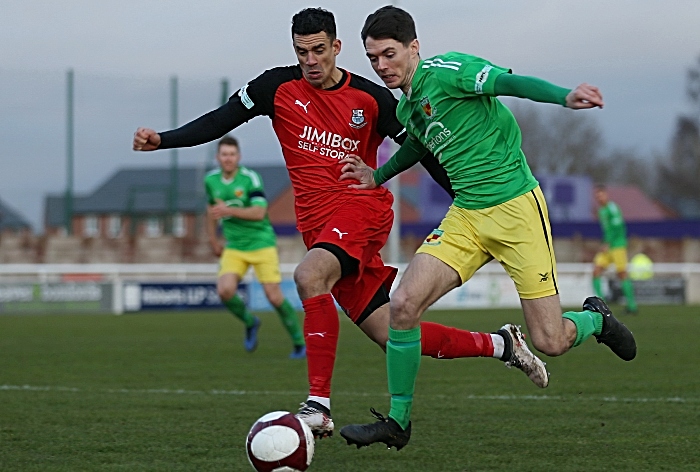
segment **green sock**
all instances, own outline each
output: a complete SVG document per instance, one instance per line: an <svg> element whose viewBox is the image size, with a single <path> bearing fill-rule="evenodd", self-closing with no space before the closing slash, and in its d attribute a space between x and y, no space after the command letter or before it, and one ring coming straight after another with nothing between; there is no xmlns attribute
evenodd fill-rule
<svg viewBox="0 0 700 472"><path fill-rule="evenodd" d="M577 347L584 341L594 334L599 335L602 330L603 318L601 314L596 312L586 310L582 312L567 312L563 314L563 317L571 320L575 324L577 331L576 339L572 347Z"/></svg>
<svg viewBox="0 0 700 472"><path fill-rule="evenodd" d="M421 333L420 326L409 330L395 330L389 327L389 339L386 346L386 352L388 383L391 396L391 408L388 416L393 419L405 430L409 425L415 385L421 358Z"/></svg>
<svg viewBox="0 0 700 472"><path fill-rule="evenodd" d="M596 297L597 295L599 298L603 298L601 282L601 278L599 277L594 277L593 280L593 286Z"/></svg>
<svg viewBox="0 0 700 472"><path fill-rule="evenodd" d="M634 294L634 289L631 281L629 278L625 278L622 282L622 290L625 296L627 304L627 308L632 311L636 311L637 306Z"/></svg>
<svg viewBox="0 0 700 472"><path fill-rule="evenodd" d="M305 344L303 335L296 312L290 302L285 298L283 302L280 306L275 308L282 322L292 339L295 346L300 346Z"/></svg>
<svg viewBox="0 0 700 472"><path fill-rule="evenodd" d="M255 323L254 318L248 310L245 305L242 299L236 294L230 299L224 303L231 313L238 318L243 321L246 327L251 327Z"/></svg>

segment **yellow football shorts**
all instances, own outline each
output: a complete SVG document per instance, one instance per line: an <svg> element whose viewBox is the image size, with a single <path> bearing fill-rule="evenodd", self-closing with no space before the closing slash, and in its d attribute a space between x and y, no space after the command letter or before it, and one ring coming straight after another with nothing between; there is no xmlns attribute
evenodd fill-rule
<svg viewBox="0 0 700 472"><path fill-rule="evenodd" d="M605 268L614 263L617 272L622 272L627 270L627 252L626 247L619 247L617 248L612 248L605 252L600 252L595 255L594 260L595 266Z"/></svg>
<svg viewBox="0 0 700 472"><path fill-rule="evenodd" d="M226 248L221 256L220 260L218 276L229 273L237 274L241 279L245 274L250 266L252 265L256 274L257 278L260 283L281 283L281 276L277 248L274 246L251 251L243 251Z"/></svg>
<svg viewBox="0 0 700 472"><path fill-rule="evenodd" d="M477 210L463 209L452 205L438 228L427 237L416 252L429 254L439 259L457 271L463 283L470 279L477 270L492 259L499 261L514 282L521 299L535 299L557 294L556 265L546 204L541 188L537 188L507 202L491 207Z"/></svg>

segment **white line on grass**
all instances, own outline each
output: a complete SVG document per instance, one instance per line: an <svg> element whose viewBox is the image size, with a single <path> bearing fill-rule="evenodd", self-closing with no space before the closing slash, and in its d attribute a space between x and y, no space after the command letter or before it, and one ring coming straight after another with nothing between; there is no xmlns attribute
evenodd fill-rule
<svg viewBox="0 0 700 472"><path fill-rule="evenodd" d="M237 390L218 390L156 389L86 389L58 386L5 385L0 385L0 391L27 391L46 392L97 393L122 394L201 395L246 396L258 396L262 395L275 396L304 396L307 392L297 391L259 391ZM632 397L621 397L573 395L466 395L461 398L472 400L503 401L588 401L618 403L696 403L700 402L700 398L688 397L660 397L656 398ZM335 395L359 397L388 397L387 393L347 392L336 392ZM419 397L426 397L442 399L452 398L452 396L439 394L418 394Z"/></svg>

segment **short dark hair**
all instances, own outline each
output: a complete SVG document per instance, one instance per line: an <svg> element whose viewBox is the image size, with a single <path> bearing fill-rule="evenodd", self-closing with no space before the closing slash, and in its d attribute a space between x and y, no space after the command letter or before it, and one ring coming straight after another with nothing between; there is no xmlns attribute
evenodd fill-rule
<svg viewBox="0 0 700 472"><path fill-rule="evenodd" d="M333 13L321 8L306 8L294 15L292 19L292 36L297 35L309 35L324 32L330 37L331 41L335 40L337 34L336 29L336 25Z"/></svg>
<svg viewBox="0 0 700 472"><path fill-rule="evenodd" d="M236 148L240 150L240 147L238 142L237 139L230 135L226 135L220 139L217 146L217 150L219 150L220 149L222 145L226 145L235 146Z"/></svg>
<svg viewBox="0 0 700 472"><path fill-rule="evenodd" d="M361 37L364 45L368 36L374 39L393 39L407 46L417 38L415 23L410 14L404 10L394 6L389 5L381 8L368 16L361 31Z"/></svg>

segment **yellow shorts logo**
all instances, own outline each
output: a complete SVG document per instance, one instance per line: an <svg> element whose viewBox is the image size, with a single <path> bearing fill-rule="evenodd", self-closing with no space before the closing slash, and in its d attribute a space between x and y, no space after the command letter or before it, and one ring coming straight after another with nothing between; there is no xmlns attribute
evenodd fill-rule
<svg viewBox="0 0 700 472"><path fill-rule="evenodd" d="M436 246L440 244L441 244L440 237L444 234L443 230L436 229L425 239L423 244L427 245Z"/></svg>

